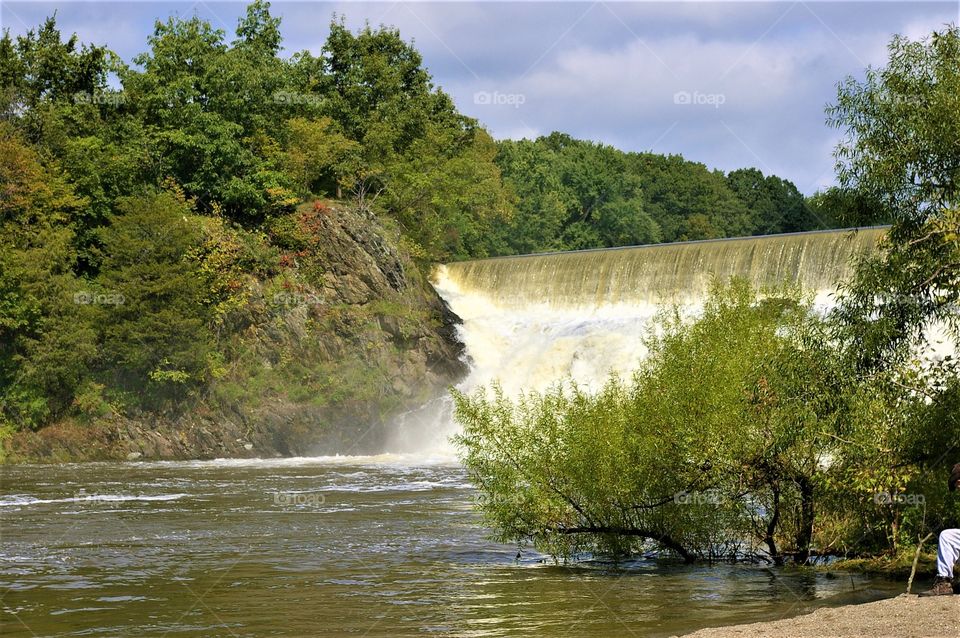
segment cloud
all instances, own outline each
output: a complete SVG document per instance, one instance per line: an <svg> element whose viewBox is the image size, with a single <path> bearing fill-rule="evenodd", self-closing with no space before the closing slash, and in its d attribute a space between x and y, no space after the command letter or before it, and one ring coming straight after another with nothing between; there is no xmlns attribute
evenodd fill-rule
<svg viewBox="0 0 960 638"><path fill-rule="evenodd" d="M832 183L832 151L839 134L826 126L823 107L835 97L836 83L849 74L860 78L866 65L883 66L887 57L887 45L894 32L916 39L958 18L956 2L625 2L589 3L557 2L350 2L314 3L274 1L272 11L282 17L286 53L306 49L319 53L333 13L344 15L352 28L381 23L398 27L404 39L414 40L437 84L452 95L462 111L479 119L498 137L531 137L557 130L631 150L676 153L725 171L752 165L793 180L805 193ZM53 3L7 2L0 5L0 19L17 35L56 10L62 31L77 31L83 40L106 44L128 59L145 48L154 20L175 13L205 17L231 36L243 3L167 2ZM486 92L491 99L478 101L475 94Z"/></svg>

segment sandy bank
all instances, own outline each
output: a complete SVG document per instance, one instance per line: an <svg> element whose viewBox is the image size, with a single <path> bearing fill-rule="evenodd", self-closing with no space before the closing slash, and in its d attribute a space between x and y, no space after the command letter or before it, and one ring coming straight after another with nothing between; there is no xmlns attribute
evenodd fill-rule
<svg viewBox="0 0 960 638"><path fill-rule="evenodd" d="M901 595L896 598L858 605L819 609L809 614L783 620L707 629L688 634L688 638L852 638L857 637L922 638L960 638L960 596L921 598L915 596Z"/></svg>

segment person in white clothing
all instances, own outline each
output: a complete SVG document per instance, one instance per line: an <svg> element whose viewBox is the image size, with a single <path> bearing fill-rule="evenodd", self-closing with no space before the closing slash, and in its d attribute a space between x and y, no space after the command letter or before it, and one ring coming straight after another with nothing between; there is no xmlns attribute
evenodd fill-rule
<svg viewBox="0 0 960 638"><path fill-rule="evenodd" d="M937 576L931 589L919 595L923 596L954 595L952 580L953 581L955 565L960 559L960 529L945 529L939 536L938 556L937 567L938 571ZM950 491L956 491L960 481L960 462L952 468L948 484Z"/></svg>

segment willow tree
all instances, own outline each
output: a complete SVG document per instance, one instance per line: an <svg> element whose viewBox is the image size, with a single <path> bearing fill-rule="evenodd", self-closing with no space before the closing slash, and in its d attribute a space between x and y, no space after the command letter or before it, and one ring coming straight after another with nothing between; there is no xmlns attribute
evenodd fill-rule
<svg viewBox="0 0 960 638"><path fill-rule="evenodd" d="M811 549L818 482L837 443L831 436L839 410L834 398L840 394L829 387L839 378L834 363L816 344L823 343L821 322L794 293L762 300L747 286L742 283L714 291L698 319L686 320L675 311L662 314L649 339L650 354L629 382L614 377L595 395L566 382L543 394L527 393L513 400L497 388L470 396L456 395L456 414L465 431L457 441L470 476L480 490L478 506L500 541L530 542L538 549L564 559L583 551L620 555L651 549L663 550L687 560L756 557L779 563L792 555L805 562Z"/></svg>
<svg viewBox="0 0 960 638"><path fill-rule="evenodd" d="M848 493L866 488L887 497L870 507L853 508L861 517L853 538L862 545L865 538L877 537L892 550L948 525L960 512L958 506L950 503L940 477L955 460L960 433L960 377L954 356L939 358L931 351L936 327L955 354L960 346L960 30L954 25L915 42L898 35L889 44L889 60L884 68L869 68L862 82L849 77L840 84L836 103L828 109L830 123L846 132L836 151L838 177L851 202L867 202L893 221L879 253L860 262L854 278L845 288L837 309L839 335L859 376L858 413L871 416L872 423L864 428L865 418L852 422L842 437L861 444L855 454L836 457L837 483ZM905 510L893 497L900 494L923 495L923 517ZM915 365L918 352L929 355L924 366ZM900 394L903 401L882 400Z"/></svg>

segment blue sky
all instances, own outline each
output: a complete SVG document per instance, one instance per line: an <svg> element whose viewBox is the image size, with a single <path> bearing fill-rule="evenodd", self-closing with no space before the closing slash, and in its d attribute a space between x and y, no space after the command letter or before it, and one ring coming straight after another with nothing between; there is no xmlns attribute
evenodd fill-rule
<svg viewBox="0 0 960 638"><path fill-rule="evenodd" d="M432 2L273 2L273 13L282 17L286 54L305 49L318 53L333 13L343 14L352 27L368 22L395 26L419 48L436 84L452 95L462 112L480 119L496 138L533 137L556 130L630 150L678 153L724 171L751 165L790 179L806 194L833 183L832 151L841 133L824 125L824 106L833 99L837 82L847 75L861 76L866 65L883 66L890 37L897 32L916 39L960 18L960 0L945 2ZM107 45L127 60L144 49L155 19L198 14L231 35L246 5L234 2L24 2L0 1L0 23L17 35L56 11L61 31L77 33L83 41Z"/></svg>

